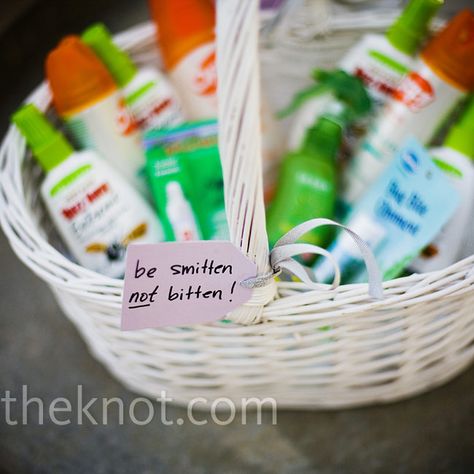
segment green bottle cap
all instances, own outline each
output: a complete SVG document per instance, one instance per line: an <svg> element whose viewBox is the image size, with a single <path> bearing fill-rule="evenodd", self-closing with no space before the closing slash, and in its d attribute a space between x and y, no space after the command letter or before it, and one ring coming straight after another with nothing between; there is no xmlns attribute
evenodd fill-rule
<svg viewBox="0 0 474 474"><path fill-rule="evenodd" d="M340 124L333 120L322 115L316 122L306 133L303 146L303 150L308 150L313 154L318 156L318 159L326 159L333 160L338 152L342 139L342 128Z"/></svg>
<svg viewBox="0 0 474 474"><path fill-rule="evenodd" d="M414 55L421 45L421 44L428 34L430 22L445 0L410 0L404 9L401 14L387 32L386 37L392 45L399 50L409 55Z"/></svg>
<svg viewBox="0 0 474 474"><path fill-rule="evenodd" d="M450 130L444 142L444 145L457 151L474 160L474 97L472 97L469 102L466 109L458 123L455 124Z"/></svg>
<svg viewBox="0 0 474 474"><path fill-rule="evenodd" d="M130 82L137 73L137 69L127 53L122 50L114 43L111 35L107 28L101 23L97 23L85 30L81 37L82 41L92 48L95 53L106 66L119 87L123 87Z"/></svg>
<svg viewBox="0 0 474 474"><path fill-rule="evenodd" d="M73 148L59 131L55 129L42 113L32 104L28 104L21 107L12 117L12 121L18 128L31 148L33 153L44 170L49 171L66 159L74 152Z"/></svg>

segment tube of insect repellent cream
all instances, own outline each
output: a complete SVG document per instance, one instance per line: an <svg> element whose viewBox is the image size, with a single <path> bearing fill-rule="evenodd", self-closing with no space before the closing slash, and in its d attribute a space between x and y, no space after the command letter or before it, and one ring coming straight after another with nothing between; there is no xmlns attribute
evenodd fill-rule
<svg viewBox="0 0 474 474"><path fill-rule="evenodd" d="M223 187L223 178L217 144L217 121L211 121L191 122L169 129L151 131L145 134L144 140L147 156L147 167L150 180L158 210L166 221L166 197L162 191L163 185L159 183L167 179L173 174L177 176L176 180L180 182L184 193L188 198L194 213L202 238L206 240L227 240L229 236L225 210ZM165 165L166 173L159 170Z"/></svg>
<svg viewBox="0 0 474 474"><path fill-rule="evenodd" d="M391 279L398 276L450 219L459 203L459 196L447 177L433 162L428 154L415 139L409 138L396 154L391 164L383 174L368 190L354 208L345 225L360 233L374 253L384 279ZM350 283L364 281L366 277L365 269L358 273L354 271L353 254L341 232L329 249L339 264L344 281ZM324 280L329 277L325 260L316 262L315 274Z"/></svg>

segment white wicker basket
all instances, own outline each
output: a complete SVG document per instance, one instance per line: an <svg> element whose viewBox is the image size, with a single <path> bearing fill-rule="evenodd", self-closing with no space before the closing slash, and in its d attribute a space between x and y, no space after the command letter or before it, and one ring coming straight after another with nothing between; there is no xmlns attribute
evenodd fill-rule
<svg viewBox="0 0 474 474"><path fill-rule="evenodd" d="M324 291L312 291L297 283L278 283L256 290L250 303L228 316L234 323L218 323L185 328L173 327L133 332L119 331L122 281L107 278L75 265L59 252L53 231L38 197L39 170L25 151L25 143L13 126L8 132L0 150L0 215L2 227L18 257L50 286L62 309L78 328L93 353L119 379L132 390L155 397L163 390L178 403L184 403L194 397L205 397L211 402L219 396L230 397L238 405L244 397L274 397L281 407L343 407L401 399L445 382L467 366L474 356L474 255L438 272L397 279L384 283L385 299L374 302L367 296L367 285L348 285ZM227 208L233 242L256 262L260 272L268 271L268 253L262 194L259 125L259 88L257 4L256 0L218 0L218 59L221 151L225 179ZM366 31L384 29L393 17L390 13L340 17L325 24L326 32L323 36L313 31L311 36L290 28L279 36L276 46L265 48L262 53L264 77L271 96L282 104L289 98L288 93L302 85L310 67L334 65L344 50ZM153 26L143 25L120 35L116 39L141 63L157 61ZM46 110L51 100L46 86L42 85L28 98Z"/></svg>

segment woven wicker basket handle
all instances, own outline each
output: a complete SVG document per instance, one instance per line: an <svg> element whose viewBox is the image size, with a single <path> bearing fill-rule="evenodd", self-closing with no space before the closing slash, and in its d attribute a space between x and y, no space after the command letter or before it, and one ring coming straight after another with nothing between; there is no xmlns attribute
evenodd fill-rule
<svg viewBox="0 0 474 474"><path fill-rule="evenodd" d="M260 94L260 78L258 54L259 21L258 16L259 11L258 0L218 0L217 5L217 62L219 117L219 145L224 178L226 210L229 224L231 241L246 255L256 263L259 275L270 272L268 242L265 224L265 212L263 198L261 143ZM251 301L228 316L231 320L245 324L252 324L261 320L264 305L273 299L277 289L271 281L266 287L254 289L254 295Z"/></svg>

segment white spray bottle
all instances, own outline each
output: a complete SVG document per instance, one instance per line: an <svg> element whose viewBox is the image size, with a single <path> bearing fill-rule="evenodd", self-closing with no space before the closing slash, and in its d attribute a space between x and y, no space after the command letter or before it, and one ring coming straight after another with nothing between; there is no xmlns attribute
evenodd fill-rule
<svg viewBox="0 0 474 474"><path fill-rule="evenodd" d="M474 99L471 99L469 105L458 123L452 127L442 147L430 150L430 155L439 168L444 171L461 197L460 204L455 214L433 242L422 252L421 256L410 265L411 270L421 273L442 269L456 261L460 254L462 247L474 230Z"/></svg>

